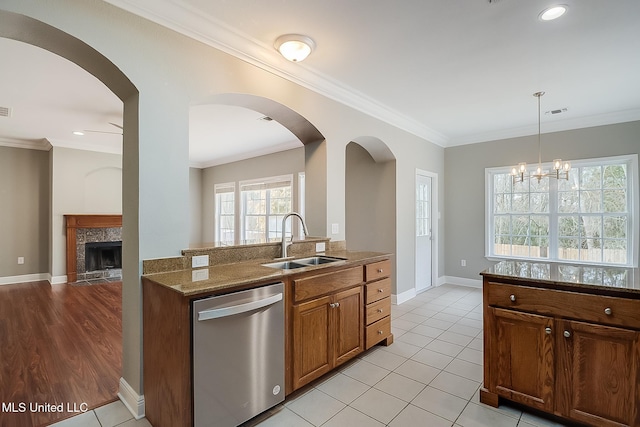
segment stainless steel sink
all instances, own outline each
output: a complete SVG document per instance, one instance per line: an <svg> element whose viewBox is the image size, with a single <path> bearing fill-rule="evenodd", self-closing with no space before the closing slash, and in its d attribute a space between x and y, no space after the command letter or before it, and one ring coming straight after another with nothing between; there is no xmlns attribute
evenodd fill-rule
<svg viewBox="0 0 640 427"><path fill-rule="evenodd" d="M318 265L336 262L345 260L341 258L330 257L326 256L315 256L313 257L306 258L295 260L296 264L297 263L309 265Z"/></svg>
<svg viewBox="0 0 640 427"><path fill-rule="evenodd" d="M325 256L314 256L300 259L262 264L263 266L278 269L285 269L287 270L319 265L341 261L345 259Z"/></svg>
<svg viewBox="0 0 640 427"><path fill-rule="evenodd" d="M301 264L296 261L282 261L280 262L276 262L272 263L262 264L263 266L278 269L295 269L300 268L307 267L310 265L308 264Z"/></svg>

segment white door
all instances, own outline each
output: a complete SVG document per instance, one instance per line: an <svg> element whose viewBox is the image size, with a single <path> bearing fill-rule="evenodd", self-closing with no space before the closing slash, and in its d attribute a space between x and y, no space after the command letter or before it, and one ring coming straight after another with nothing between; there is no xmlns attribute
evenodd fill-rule
<svg viewBox="0 0 640 427"><path fill-rule="evenodd" d="M433 209L432 198L432 178L418 173L416 176L416 292L419 292L431 286L432 286L432 247L433 243L432 222L432 213Z"/></svg>

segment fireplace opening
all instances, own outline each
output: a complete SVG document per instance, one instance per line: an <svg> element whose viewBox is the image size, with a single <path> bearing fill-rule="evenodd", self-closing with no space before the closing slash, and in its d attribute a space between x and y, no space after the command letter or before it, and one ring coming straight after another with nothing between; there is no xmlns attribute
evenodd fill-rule
<svg viewBox="0 0 640 427"><path fill-rule="evenodd" d="M115 269L122 269L122 241L117 241L115 242L93 242L85 244L85 271L88 272Z"/></svg>

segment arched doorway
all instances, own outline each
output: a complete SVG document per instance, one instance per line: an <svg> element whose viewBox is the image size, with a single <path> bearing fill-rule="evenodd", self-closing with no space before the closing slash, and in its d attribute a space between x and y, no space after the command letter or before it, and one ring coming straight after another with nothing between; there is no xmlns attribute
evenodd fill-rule
<svg viewBox="0 0 640 427"><path fill-rule="evenodd" d="M138 169L137 155L138 137L138 91L128 78L112 62L90 46L76 38L45 23L23 15L0 10L0 37L15 40L39 47L71 61L101 81L122 101L124 106L123 160L123 250L125 254L123 269L123 289L130 289L129 294L135 296L128 309L123 309L123 337L131 336L127 346L129 353L141 353L141 344L138 331L140 330L140 312L139 281L140 273L138 249L138 187L137 183ZM140 366L127 366L125 358L120 383L122 388L123 378L127 378L139 388L139 378Z"/></svg>
<svg viewBox="0 0 640 427"><path fill-rule="evenodd" d="M346 236L347 250L369 250L390 253L397 253L396 228L396 167L395 156L383 141L374 137L360 137L347 144L346 149L345 186ZM395 273L392 279L392 286L395 294ZM395 272L395 259L393 268Z"/></svg>

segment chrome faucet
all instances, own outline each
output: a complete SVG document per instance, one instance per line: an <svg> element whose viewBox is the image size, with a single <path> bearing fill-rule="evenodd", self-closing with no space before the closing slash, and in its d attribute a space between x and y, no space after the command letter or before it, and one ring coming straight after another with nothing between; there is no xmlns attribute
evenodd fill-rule
<svg viewBox="0 0 640 427"><path fill-rule="evenodd" d="M287 218L291 216L298 217L303 227L304 235L308 237L308 231L304 220L301 215L295 212L291 212L286 214L283 218L282 223L282 258L287 258L287 248L292 244L293 240L293 232L290 242L286 242L286 230L285 226Z"/></svg>

